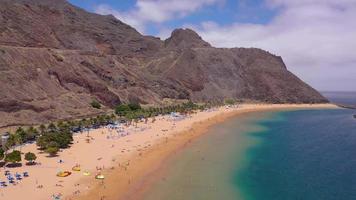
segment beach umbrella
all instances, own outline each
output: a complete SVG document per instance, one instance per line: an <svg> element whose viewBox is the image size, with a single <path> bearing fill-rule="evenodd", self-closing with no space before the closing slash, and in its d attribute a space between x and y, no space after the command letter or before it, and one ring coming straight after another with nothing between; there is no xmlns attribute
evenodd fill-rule
<svg viewBox="0 0 356 200"><path fill-rule="evenodd" d="M81 171L81 169L79 165L77 165L73 167L72 170L75 171Z"/></svg>
<svg viewBox="0 0 356 200"><path fill-rule="evenodd" d="M59 195L54 195L52 196L53 200L60 200L61 198L61 196Z"/></svg>
<svg viewBox="0 0 356 200"><path fill-rule="evenodd" d="M20 174L17 174L15 175L17 180L21 180L22 178Z"/></svg>
<svg viewBox="0 0 356 200"><path fill-rule="evenodd" d="M57 174L57 177L66 177L72 174L70 173L72 172L66 171L62 172L58 172Z"/></svg>
<svg viewBox="0 0 356 200"><path fill-rule="evenodd" d="M105 178L105 176L101 174L97 175L94 177L99 180L104 180Z"/></svg>
<svg viewBox="0 0 356 200"><path fill-rule="evenodd" d="M92 174L90 172L86 171L82 174L85 176L90 176Z"/></svg>

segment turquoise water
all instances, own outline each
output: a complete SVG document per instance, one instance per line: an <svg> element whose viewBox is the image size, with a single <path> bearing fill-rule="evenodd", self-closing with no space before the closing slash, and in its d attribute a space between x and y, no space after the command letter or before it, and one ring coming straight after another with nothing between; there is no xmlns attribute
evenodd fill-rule
<svg viewBox="0 0 356 200"><path fill-rule="evenodd" d="M219 199L228 200L356 200L356 120L352 118L353 110L311 110L280 112L257 113L235 118L213 127L208 133L191 144L169 160L157 181L145 195L145 200L215 200Z"/></svg>
<svg viewBox="0 0 356 200"><path fill-rule="evenodd" d="M309 111L300 111L276 113L273 115L282 120L274 121L260 121L259 124L268 128L264 133L252 134L251 137L256 137L262 140L261 144L250 149L247 154L250 160L248 166L244 169L240 171L236 171L236 187L243 191L244 195L244 199L251 200L259 199L270 200L295 200L299 199L308 200L351 200L356 199L356 120L352 118L353 110L311 110Z"/></svg>

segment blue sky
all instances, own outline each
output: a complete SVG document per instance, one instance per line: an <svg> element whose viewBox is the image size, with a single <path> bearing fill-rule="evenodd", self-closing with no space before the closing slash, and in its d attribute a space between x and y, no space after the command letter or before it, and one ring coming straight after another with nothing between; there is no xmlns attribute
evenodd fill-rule
<svg viewBox="0 0 356 200"><path fill-rule="evenodd" d="M205 40L217 47L254 47L263 49L282 57L288 69L318 90L356 91L356 19L356 4L356 0L228 0L91 0L69 0L70 2L91 12L102 14L111 14L120 20L130 25L143 34L157 36L163 39L167 38L175 28L192 28Z"/></svg>
<svg viewBox="0 0 356 200"><path fill-rule="evenodd" d="M148 22L144 32L144 34L154 35L158 35L162 27L172 29L182 27L187 24L198 24L207 21L212 21L222 25L227 25L233 23L257 23L264 24L270 21L276 13L276 9L269 8L263 0L245 0L241 1L231 0L225 0L215 4L208 5L194 11L183 17L178 17L158 24L150 22ZM134 0L72 0L68 0L73 4L92 12L95 12L100 5L106 5L119 12L126 12L135 9L136 1Z"/></svg>

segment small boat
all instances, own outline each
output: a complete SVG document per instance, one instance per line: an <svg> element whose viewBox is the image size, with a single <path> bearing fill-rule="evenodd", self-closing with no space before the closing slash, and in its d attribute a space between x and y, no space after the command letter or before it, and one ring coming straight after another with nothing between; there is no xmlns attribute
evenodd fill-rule
<svg viewBox="0 0 356 200"><path fill-rule="evenodd" d="M356 120L356 114L352 116L354 117L352 118L355 118Z"/></svg>

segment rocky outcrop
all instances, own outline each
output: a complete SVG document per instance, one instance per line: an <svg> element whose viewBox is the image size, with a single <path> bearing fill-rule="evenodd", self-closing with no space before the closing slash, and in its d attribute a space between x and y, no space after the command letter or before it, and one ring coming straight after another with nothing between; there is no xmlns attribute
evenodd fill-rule
<svg viewBox="0 0 356 200"><path fill-rule="evenodd" d="M21 124L32 124L59 119L72 118L99 113L122 102L136 101L145 104L158 104L165 98L180 99L190 99L196 101L214 101L229 98L275 103L313 103L328 102L319 93L288 71L281 58L259 49L246 48L222 49L213 47L191 29L176 29L166 41L150 36L143 36L134 29L111 16L105 16L89 13L63 0L0 0L0 127ZM101 111L91 108L89 104L95 98L105 106Z"/></svg>

